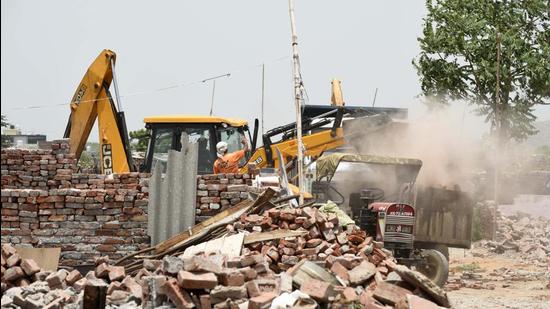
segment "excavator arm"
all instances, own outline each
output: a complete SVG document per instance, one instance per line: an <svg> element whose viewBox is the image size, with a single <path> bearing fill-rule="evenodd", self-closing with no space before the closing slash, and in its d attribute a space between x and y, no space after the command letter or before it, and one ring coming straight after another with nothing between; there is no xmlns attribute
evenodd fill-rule
<svg viewBox="0 0 550 309"><path fill-rule="evenodd" d="M101 173L107 174L129 172L132 168L131 156L124 114L122 111L118 111L109 92L109 88L114 76L113 68L116 58L116 54L109 50L103 50L90 66L79 85L70 104L71 114L63 137L69 138L70 150L79 160L96 119L98 119L100 154L100 165Z"/></svg>

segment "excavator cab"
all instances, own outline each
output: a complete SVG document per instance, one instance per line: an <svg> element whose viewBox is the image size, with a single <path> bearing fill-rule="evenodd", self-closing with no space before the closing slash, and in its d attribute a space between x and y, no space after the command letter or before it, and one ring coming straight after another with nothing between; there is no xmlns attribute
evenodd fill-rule
<svg viewBox="0 0 550 309"><path fill-rule="evenodd" d="M198 174L209 174L213 173L213 164L217 158L216 151L216 144L221 141L227 142L229 153L244 149L242 139L245 138L253 143L248 143L254 147L255 142L250 133L247 122L243 120L212 116L174 115L168 116L158 116L148 117L144 119L146 126L150 133L149 143L144 163L140 170L150 172L155 166L162 165L162 171L165 172L168 155L168 150L181 150L181 138L183 131L187 134L190 141L195 142L199 144L198 164ZM239 165L244 166L250 156L250 150Z"/></svg>

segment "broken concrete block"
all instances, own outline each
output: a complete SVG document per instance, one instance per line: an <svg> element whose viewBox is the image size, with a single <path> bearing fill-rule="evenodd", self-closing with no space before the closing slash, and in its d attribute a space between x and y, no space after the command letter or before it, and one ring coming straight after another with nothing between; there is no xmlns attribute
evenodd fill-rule
<svg viewBox="0 0 550 309"><path fill-rule="evenodd" d="M177 257L173 256L165 256L163 259L163 271L168 274L175 275L180 271L183 270L184 264L183 260Z"/></svg>
<svg viewBox="0 0 550 309"><path fill-rule="evenodd" d="M180 286L186 289L212 289L218 284L218 280L215 274L211 273L194 274L190 272L184 271L180 271L178 274L178 282Z"/></svg>
<svg viewBox="0 0 550 309"><path fill-rule="evenodd" d="M162 263L164 263L160 260L143 259L143 268L144 268L149 271L155 271L160 268L162 267Z"/></svg>
<svg viewBox="0 0 550 309"><path fill-rule="evenodd" d="M187 259L182 260L183 266L183 270L191 272L212 272L219 275L222 271L222 267L220 264L216 263L209 259L202 257L198 256L194 256Z"/></svg>
<svg viewBox="0 0 550 309"><path fill-rule="evenodd" d="M375 275L376 271L376 266L370 262L364 261L350 271L349 272L349 280L352 285L359 285L363 283Z"/></svg>

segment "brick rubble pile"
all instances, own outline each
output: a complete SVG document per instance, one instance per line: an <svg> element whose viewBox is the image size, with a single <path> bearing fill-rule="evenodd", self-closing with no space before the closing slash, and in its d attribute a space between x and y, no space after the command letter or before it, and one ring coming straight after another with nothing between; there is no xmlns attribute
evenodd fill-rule
<svg viewBox="0 0 550 309"><path fill-rule="evenodd" d="M124 267L110 265L107 259L100 258L96 262L96 269L81 278L75 273L62 270L49 274L43 279L21 288L15 287L5 292L3 302L16 305L22 302L36 302L46 307L53 299L47 294L55 292L65 308L81 308L85 288L105 289L107 296L106 300L109 308L149 308L163 306L170 308L269 308L272 302L279 302L284 298L294 297L292 305L311 305L317 303L323 307L336 308L364 307L377 308L391 307L400 308L439 308L435 305L449 306L445 292L423 276L399 264L377 243L355 227L341 228L335 216L323 214L314 208L306 207L302 209L271 209L260 215L244 215L232 225L227 226L227 230L232 233L244 230L255 232L282 229L303 230L306 235L248 244L244 247L239 257L229 259L221 253L205 256L200 253L189 258L181 256L166 256L161 260L144 260L142 267L134 276L126 275ZM313 263L322 269L332 280L322 279L313 275L304 280L304 263ZM75 281L68 275L72 273L79 278Z"/></svg>

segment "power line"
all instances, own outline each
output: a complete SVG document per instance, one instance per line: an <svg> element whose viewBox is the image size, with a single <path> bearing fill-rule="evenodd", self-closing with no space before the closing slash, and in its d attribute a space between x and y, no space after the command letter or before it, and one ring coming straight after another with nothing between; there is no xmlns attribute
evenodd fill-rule
<svg viewBox="0 0 550 309"><path fill-rule="evenodd" d="M183 88L194 85L203 83L206 81L225 76L229 76L234 74L256 68L261 67L264 62L258 64L246 66L232 70L230 72L196 80L188 82L176 83L175 84L144 91L140 91L126 94L124 95L120 95L120 98L125 98L148 94L167 91L178 88ZM67 103L54 104L42 105L33 105L29 106L8 108L8 110L16 111L21 110L29 110L36 109L51 108L70 105L71 101ZM289 56L282 56L284 57L279 57L267 62L268 63L275 63L289 58ZM89 102L93 102L98 101L103 99L93 99L89 100L83 100L79 103Z"/></svg>

